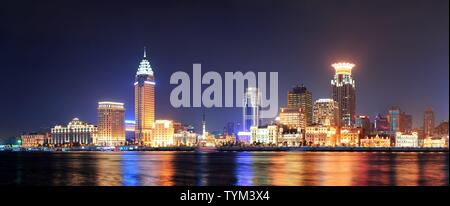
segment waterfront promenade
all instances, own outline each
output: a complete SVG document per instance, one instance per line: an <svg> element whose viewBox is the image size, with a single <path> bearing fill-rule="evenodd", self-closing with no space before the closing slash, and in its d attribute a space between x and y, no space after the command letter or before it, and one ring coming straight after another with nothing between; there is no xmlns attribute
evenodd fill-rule
<svg viewBox="0 0 450 206"><path fill-rule="evenodd" d="M29 148L17 147L4 147L0 148L0 151L25 152L59 152L82 151L102 151L106 152L135 151L152 151L156 152L161 151L186 151L209 152L243 152L260 151L275 152L279 151L300 152L448 152L450 148L435 148L413 147L345 147L341 146L335 147L313 147L309 146L293 147L281 147L259 146L230 146L208 147L193 147L195 146L187 147L156 147L134 146L101 147L99 146L86 146L82 147L72 147L60 148L38 147Z"/></svg>

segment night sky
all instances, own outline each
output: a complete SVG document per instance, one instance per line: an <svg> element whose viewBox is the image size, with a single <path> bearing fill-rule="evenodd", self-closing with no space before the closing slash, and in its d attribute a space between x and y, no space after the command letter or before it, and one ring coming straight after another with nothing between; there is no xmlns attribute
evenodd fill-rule
<svg viewBox="0 0 450 206"><path fill-rule="evenodd" d="M286 105L287 90L296 84L303 83L313 92L313 100L330 97L330 84L334 71L330 65L335 61L351 61L357 65L353 71L357 92L356 106L357 114L366 114L372 118L378 113L385 113L389 107L396 105L406 112L412 114L415 128L422 125L423 112L428 105L435 109L437 123L449 118L449 0L360 1L333 0L295 1L84 1L6 1L0 2L0 137L47 129L57 124L66 124L74 117L97 124L96 102L106 100L125 102L126 108L126 119L134 119L134 77L145 46L156 77L156 115L158 119L174 119L200 128L202 112L206 113L208 131L221 130L228 121L241 121L241 108L227 109L175 109L170 105L169 94L175 86L169 84L170 75L177 71L192 72L192 63L202 63L202 71L279 71L279 105Z"/></svg>

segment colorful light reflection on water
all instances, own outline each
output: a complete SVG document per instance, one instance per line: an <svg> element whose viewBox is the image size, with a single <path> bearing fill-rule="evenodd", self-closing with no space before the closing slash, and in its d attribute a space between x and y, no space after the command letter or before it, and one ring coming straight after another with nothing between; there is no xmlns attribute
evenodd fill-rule
<svg viewBox="0 0 450 206"><path fill-rule="evenodd" d="M135 186L143 185L158 186L187 185L191 186L198 185L267 185L284 186L291 185L295 186L364 185L448 185L448 172L449 158L448 153L394 153L372 152L235 152L221 153L169 152L68 152L64 153L0 153L0 185L112 185Z"/></svg>

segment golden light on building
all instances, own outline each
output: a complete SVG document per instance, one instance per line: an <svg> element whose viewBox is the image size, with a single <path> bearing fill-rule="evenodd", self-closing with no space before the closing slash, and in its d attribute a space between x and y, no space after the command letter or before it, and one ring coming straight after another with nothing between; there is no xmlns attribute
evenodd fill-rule
<svg viewBox="0 0 450 206"><path fill-rule="evenodd" d="M279 119L279 123L287 126L290 128L298 128L305 129L307 122L306 115L304 111L303 112L301 108L281 108L280 110Z"/></svg>
<svg viewBox="0 0 450 206"><path fill-rule="evenodd" d="M154 74L149 61L147 59L145 51L144 52L144 56L139 66L137 73L136 72L134 87L135 85L135 128L135 139L136 143L140 144L151 141L152 137L152 129L154 125L155 117L155 81Z"/></svg>
<svg viewBox="0 0 450 206"><path fill-rule="evenodd" d="M430 148L443 148L448 147L448 145L446 139L448 139L448 135L447 137L442 136L444 137L428 137L424 139L423 147Z"/></svg>
<svg viewBox="0 0 450 206"><path fill-rule="evenodd" d="M43 133L32 133L21 135L21 140L22 142L21 146L24 147L34 147L43 146L48 143L51 138L51 134L47 132Z"/></svg>
<svg viewBox="0 0 450 206"><path fill-rule="evenodd" d="M96 145L100 145L111 146L116 146L125 144L126 139L125 138L125 126L124 115L125 109L123 103L115 102L99 102L97 110L98 112L98 132Z"/></svg>
<svg viewBox="0 0 450 206"><path fill-rule="evenodd" d="M316 125L314 126L310 126L306 127L305 137L306 143L306 144L316 146L336 146L337 134L337 130L335 127L329 126Z"/></svg>
<svg viewBox="0 0 450 206"><path fill-rule="evenodd" d="M294 87L290 90L288 92L287 106L290 108L296 109L301 108L301 110L304 116L306 123L304 124L308 125L312 124L313 107L312 96L312 92L307 89L303 84Z"/></svg>
<svg viewBox="0 0 450 206"><path fill-rule="evenodd" d="M346 146L359 146L359 141L361 133L361 129L359 128L341 128L340 133L338 136L339 137L337 140L337 145Z"/></svg>
<svg viewBox="0 0 450 206"><path fill-rule="evenodd" d="M154 126L153 133L150 143L149 141L143 143L154 147L162 147L173 146L174 144L174 128L173 121L169 120L156 120Z"/></svg>
<svg viewBox="0 0 450 206"><path fill-rule="evenodd" d="M339 106L337 102L332 99L319 99L315 101L313 108L313 123L316 124L327 126L338 126L339 124Z"/></svg>
<svg viewBox="0 0 450 206"><path fill-rule="evenodd" d="M367 136L364 138L360 140L360 146L363 147L390 147L391 145L391 138L388 136L380 136L377 134L374 136Z"/></svg>

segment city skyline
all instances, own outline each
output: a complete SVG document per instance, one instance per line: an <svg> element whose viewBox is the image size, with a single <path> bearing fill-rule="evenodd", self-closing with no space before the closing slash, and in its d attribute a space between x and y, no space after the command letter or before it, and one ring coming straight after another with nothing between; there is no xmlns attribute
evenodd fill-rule
<svg viewBox="0 0 450 206"><path fill-rule="evenodd" d="M356 66L352 73L353 77L357 82L356 89L356 115L369 115L372 122L377 113L386 114L390 107L398 106L404 111L413 116L413 127L422 126L423 113L428 106L433 106L437 125L443 120L448 120L448 48L442 48L436 58L432 52L419 59L420 51L409 52L397 47L379 47L396 49L391 58L380 61L380 52L369 52L365 55L361 55L361 51L369 48L357 48L359 43L351 44L350 39L344 38L333 39L331 34L328 40L332 45L323 51L305 55L300 55L303 44L313 49L325 47L306 43L297 43L287 50L287 44L272 42L277 55L266 59L257 57L271 55L267 52L256 52L255 44L249 50L257 54L250 55L245 52L231 52L239 48L243 49L249 45L232 46L224 45L213 52L206 46L201 47L211 54L195 51L195 40L183 46L181 51L174 52L164 48L164 44L159 42L168 40L145 29L135 29L139 38L126 45L119 43L108 45L108 41L98 44L97 48L87 47L76 47L66 39L53 39L51 34L42 34L42 38L56 42L65 42L68 48L51 47L45 55L36 55L40 47L38 42L33 38L4 55L7 70L1 78L3 86L2 95L6 100L1 103L3 108L11 108L7 111L2 111L1 123L6 126L0 132L0 137L16 136L22 132L42 130L78 117L91 123L97 123L96 106L97 102L105 100L124 102L126 108L125 119L134 119L134 108L133 78L142 54L142 47L146 45L153 69L158 74L156 82L155 93L156 119L171 119L193 125L200 130L203 111L208 117L222 115L221 119L208 118L208 131L220 131L229 122L238 122L241 118L241 108L226 109L222 108L198 108L178 109L170 107L168 93L174 86L169 85L169 77L174 71L181 70L189 72L193 63L203 63L203 72L214 70L223 72L228 71L278 71L280 75L279 96L279 106L286 105L287 91L295 85L302 83L312 92L312 100L331 97L329 81L334 72L330 65L336 61L346 61L355 62ZM434 46L448 43L448 29L440 39L428 40L430 44L423 43L422 47L434 50ZM74 39L81 41L102 36L101 32L90 37L81 35ZM234 42L241 42L228 32L221 37ZM428 27L437 33L439 24L449 22L442 21ZM23 29L9 24L12 28L5 36ZM6 44L6 49L14 46L19 42L12 40ZM356 40L363 41L365 32L360 32ZM220 45L217 41L201 36L215 45ZM398 55L403 52L410 53L398 59ZM393 24L405 22L405 20L396 20ZM422 38L420 33L412 39ZM33 86L21 84L29 81ZM64 55L57 53L68 49ZM91 75L97 77L97 81L93 81ZM21 57L26 61L18 64ZM50 78L54 75L62 75L57 78ZM129 38L120 34L118 38ZM33 114L32 118L26 118L28 114ZM245 34L256 32L257 28ZM282 20L281 16L277 16L276 20ZM362 24L355 20L352 24ZM185 54L182 51L189 51L190 55ZM338 46L345 43L351 46ZM17 75L24 78L11 78ZM369 19L376 23L381 23L373 19ZM176 59L173 64L170 59ZM402 74L404 79L398 79ZM409 42L405 41L396 46ZM40 81L35 80L34 74ZM274 36L281 35L274 32ZM395 38L389 41L399 40ZM431 9L427 7L420 9Z"/></svg>

